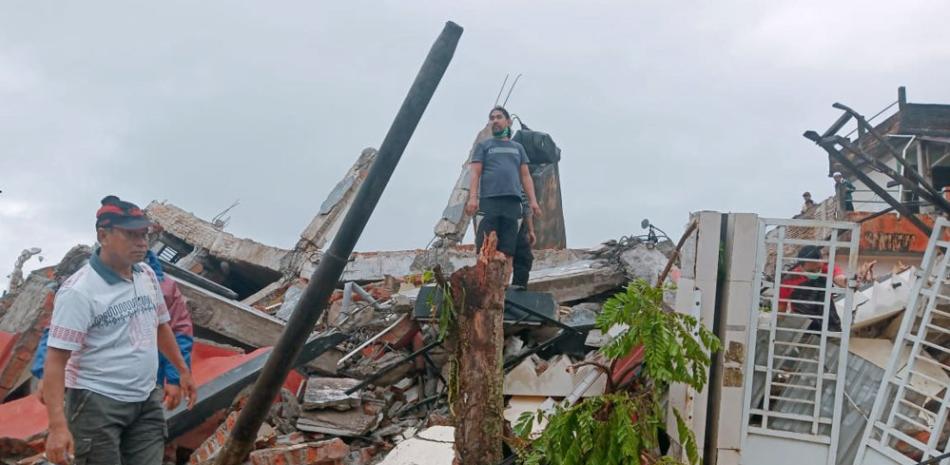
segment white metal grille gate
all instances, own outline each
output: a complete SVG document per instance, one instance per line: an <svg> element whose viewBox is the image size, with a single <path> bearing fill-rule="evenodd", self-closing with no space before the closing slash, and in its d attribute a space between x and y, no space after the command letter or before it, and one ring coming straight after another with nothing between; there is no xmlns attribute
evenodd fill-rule
<svg viewBox="0 0 950 465"><path fill-rule="evenodd" d="M877 464L911 464L950 452L948 441L948 410L950 406L950 390L945 385L942 392L936 395L923 393L910 385L912 377L933 382L942 383L925 374L929 369L950 372L950 266L950 243L946 239L950 230L950 221L940 218L936 223L922 262L919 276L914 285L900 326L879 393L876 398L857 458L858 463ZM900 352L911 351L905 367ZM897 373L906 369L906 375L898 378ZM939 462L944 465L950 464L948 459Z"/></svg>
<svg viewBox="0 0 950 465"><path fill-rule="evenodd" d="M853 297L852 282L841 285L834 283L834 277L840 273L852 278L855 274L861 227L856 223L803 220L760 219L758 242L756 249L756 275L751 310L746 369L743 428L742 463L751 465L789 463L834 464L841 413L845 370L847 359ZM798 258L799 251L807 246L820 248L820 258ZM842 329L833 328L831 313L837 311ZM845 304L836 309L833 302L843 296Z"/></svg>

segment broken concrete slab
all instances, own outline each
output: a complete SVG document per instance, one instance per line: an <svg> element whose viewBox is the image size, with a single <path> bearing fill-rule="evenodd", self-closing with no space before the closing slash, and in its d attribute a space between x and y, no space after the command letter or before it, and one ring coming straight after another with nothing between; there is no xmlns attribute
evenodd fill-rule
<svg viewBox="0 0 950 465"><path fill-rule="evenodd" d="M464 208L469 196L471 180L470 160L479 143L492 137L490 127L486 126L477 133L471 149L462 166L461 172L451 193L446 206L434 229L434 233L440 240L439 247L447 247L462 243L472 218L464 213Z"/></svg>
<svg viewBox="0 0 950 465"><path fill-rule="evenodd" d="M528 286L531 291L551 293L559 303L564 303L578 301L620 288L627 283L627 279L623 271L603 260L584 259L568 263L558 267L534 269L531 273Z"/></svg>
<svg viewBox="0 0 950 465"><path fill-rule="evenodd" d="M563 211L559 168L557 163L549 163L530 167L533 182L538 203L542 210L542 216L534 218L536 237L535 249L565 249L567 246L566 229Z"/></svg>
<svg viewBox="0 0 950 465"><path fill-rule="evenodd" d="M465 266L475 265L474 245L463 245L452 247L394 251L364 252L356 252L351 255L341 278L341 282L351 281L359 283L382 281L388 276L400 277L412 274L419 274L439 264L446 275ZM566 249L562 250L547 249L535 251L534 270L553 269L566 266L576 262L591 259L591 251L584 249ZM308 278L317 265L305 262L299 275Z"/></svg>
<svg viewBox="0 0 950 465"><path fill-rule="evenodd" d="M273 345L278 339L284 328L284 323L279 319L237 301L227 299L187 282L178 279L174 277L169 277L178 283L179 288L186 299L195 326L226 337L237 342L253 347L263 347Z"/></svg>
<svg viewBox="0 0 950 465"><path fill-rule="evenodd" d="M356 194L366 177L372 164L376 157L377 151L373 148L366 148L361 153L357 160L343 178L329 194L321 206L318 213L302 233L296 249L305 253L322 249L329 240L334 237L349 209Z"/></svg>
<svg viewBox="0 0 950 465"><path fill-rule="evenodd" d="M855 311L852 324L852 330L862 329L893 317L903 312L909 299L911 289L917 278L917 267L911 267L903 272L876 280L866 287L854 293L854 307ZM842 299L835 302L841 309L844 303Z"/></svg>
<svg viewBox="0 0 950 465"><path fill-rule="evenodd" d="M304 411L297 422L297 428L302 431L322 433L337 436L353 437L365 435L377 426L382 418L382 414L366 414L361 407L347 411L321 410Z"/></svg>
<svg viewBox="0 0 950 465"><path fill-rule="evenodd" d="M308 379L302 406L304 410L325 409L332 409L340 411L345 411L361 405L361 395L358 391L347 395L345 390L357 385L359 381L354 379L344 378L331 378L315 376Z"/></svg>
<svg viewBox="0 0 950 465"><path fill-rule="evenodd" d="M400 380L408 375L414 368L413 364L408 362L402 361L407 354L398 351L385 353L382 357L374 360L370 359L363 359L355 366L347 370L342 371L348 375L359 379L365 379L379 372L386 371L386 373L373 381L373 385L380 386L388 386Z"/></svg>
<svg viewBox="0 0 950 465"><path fill-rule="evenodd" d="M539 410L548 413L554 410L555 402L551 397L537 396L512 396L509 400L506 408L504 414L505 419L513 426L517 424L518 420L523 413L528 412L536 415ZM546 419L539 422L534 420L531 433L531 437L537 437L543 431L547 424Z"/></svg>
<svg viewBox="0 0 950 465"><path fill-rule="evenodd" d="M603 306L602 304L594 302L586 302L572 306L570 312L566 317L562 319L562 322L571 326L591 326L595 324L597 316L601 313Z"/></svg>
<svg viewBox="0 0 950 465"><path fill-rule="evenodd" d="M529 357L506 375L503 389L504 395L537 396L566 397L572 393L575 386L583 381L587 375L597 369L591 366L584 366L579 368L572 373L572 363L568 356L558 355L547 362L536 356ZM606 387L606 377L602 376L593 386L584 393L584 397L588 397L603 394Z"/></svg>
<svg viewBox="0 0 950 465"><path fill-rule="evenodd" d="M147 213L151 219L161 225L165 234L169 234L194 247L204 249L215 258L236 264L241 264L264 268L273 272L282 273L291 265L291 251L267 245L248 239L239 238L216 227L212 224L170 203L152 201L146 208Z"/></svg>
<svg viewBox="0 0 950 465"><path fill-rule="evenodd" d="M621 253L619 258L626 274L629 280L644 279L652 285L655 285L660 274L666 266L669 260L668 257L656 248L641 244L626 250Z"/></svg>
<svg viewBox="0 0 950 465"><path fill-rule="evenodd" d="M455 453L453 448L455 432L454 428L450 426L433 426L419 432L413 437L401 442L383 458L379 465L444 465L451 464L455 458Z"/></svg>

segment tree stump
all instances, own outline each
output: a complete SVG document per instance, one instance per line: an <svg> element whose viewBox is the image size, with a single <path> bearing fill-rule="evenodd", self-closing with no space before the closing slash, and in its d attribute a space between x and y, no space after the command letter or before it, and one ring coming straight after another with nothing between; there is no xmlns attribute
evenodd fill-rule
<svg viewBox="0 0 950 465"><path fill-rule="evenodd" d="M482 465L498 463L503 457L503 358L503 316L505 291L511 272L511 261L502 253L497 251L497 236L492 232L486 237L476 265L462 268L451 275L450 279L457 324L448 341L457 363L458 394L453 400L453 410L456 424L455 439L456 463L460 465Z"/></svg>

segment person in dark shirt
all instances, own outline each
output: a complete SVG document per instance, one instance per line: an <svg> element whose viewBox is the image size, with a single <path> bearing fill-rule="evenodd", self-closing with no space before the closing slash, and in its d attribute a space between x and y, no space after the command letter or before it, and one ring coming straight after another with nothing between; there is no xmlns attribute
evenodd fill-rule
<svg viewBox="0 0 950 465"><path fill-rule="evenodd" d="M836 172L832 175L835 182L835 192L844 211L854 211L853 200L852 194L856 189L854 185L843 177L840 172Z"/></svg>
<svg viewBox="0 0 950 465"><path fill-rule="evenodd" d="M476 244L479 254L485 235L493 231L497 234L497 249L511 258L515 253L518 235L523 215L521 201L522 191L527 196L528 207L536 217L540 217L541 211L536 199L534 187L528 168L528 158L524 148L520 143L511 141L511 119L507 110L502 107L494 107L489 114L489 123L492 129L493 137L478 144L471 159L471 182L468 201L465 207L465 213L474 216L476 229Z"/></svg>

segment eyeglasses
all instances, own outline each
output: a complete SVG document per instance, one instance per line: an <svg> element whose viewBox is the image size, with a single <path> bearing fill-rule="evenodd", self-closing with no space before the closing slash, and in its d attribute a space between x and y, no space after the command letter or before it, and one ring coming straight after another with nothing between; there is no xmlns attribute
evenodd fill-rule
<svg viewBox="0 0 950 465"><path fill-rule="evenodd" d="M140 231L142 230L137 231L121 229L122 228L101 228L110 231L116 231L120 232L123 237L128 240L132 241L143 240L149 243L153 235L149 230Z"/></svg>

